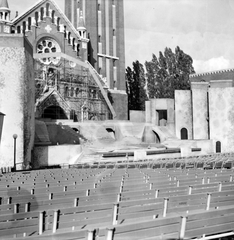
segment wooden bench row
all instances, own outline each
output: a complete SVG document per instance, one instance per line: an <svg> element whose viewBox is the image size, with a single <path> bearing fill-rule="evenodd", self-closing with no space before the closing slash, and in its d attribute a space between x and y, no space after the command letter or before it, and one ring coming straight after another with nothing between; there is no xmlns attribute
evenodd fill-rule
<svg viewBox="0 0 234 240"><path fill-rule="evenodd" d="M0 181L0 190L6 188L18 186L22 185L27 186L33 186L33 188L40 187L58 186L63 184L70 185L79 184L81 185L90 184L101 182L107 182L105 181L111 182L115 181L118 182L121 178L125 178L126 181L131 182L129 181L135 182L141 179L139 175L140 173L145 180L147 177L153 181L154 178L157 181L161 179L165 179L169 178L169 180L174 179L193 178L198 178L202 176L207 177L211 176L212 177L224 176L228 174L231 175L233 174L233 171L229 171L215 172L212 171L208 172L201 172L201 171L189 173L189 172L185 173L178 171L171 172L139 172L132 173L124 172L117 176L113 173L104 173L100 176L91 175L84 178L74 178L76 177L62 179L59 177L55 177L52 179L43 179L43 181L39 181L36 179L30 179L22 181L18 181L14 180L9 182Z"/></svg>
<svg viewBox="0 0 234 240"><path fill-rule="evenodd" d="M168 199L161 196L154 195L154 199L152 195L139 193L135 195L131 193L135 199L128 198L124 193L116 196L112 195L106 196L101 195L95 199L82 199L76 198L70 199L71 204L76 207L67 209L73 214L76 212L90 212L95 215L97 210L98 211L105 209L106 210L110 210L113 202L119 201L118 206L120 206L123 211L118 208L119 214L122 214L131 212L132 215L136 216L137 209L141 212L148 211L147 213L148 215L150 210L155 212L156 208L154 204L159 204L159 212L164 203L164 210L166 203L168 207L168 201L170 202L169 206L173 207L173 208L177 206L181 208L181 206L186 208L189 206L188 210L195 207L197 208L197 205L206 205L209 200L211 205L216 207L222 204L231 204L234 199L234 192L233 188L230 190L213 192L213 193L207 195L207 190L210 190L205 188L201 193L192 194L184 195L177 195L176 193L168 194L170 201ZM8 212L5 210L11 210L11 214L17 214L20 207L26 212L41 209L46 209L63 208L65 203L60 198L60 201L56 200L49 200L40 202L34 201L30 202L30 206L28 203L16 204L2 205L1 213L5 214ZM64 214L64 209L59 210ZM64 201L69 201L69 199L63 199ZM145 204L146 208L141 209ZM207 197L211 198L211 194L213 196L211 200ZM217 203L220 204L216 206ZM125 209L128 207L130 209ZM139 217L138 213L137 217Z"/></svg>
<svg viewBox="0 0 234 240"><path fill-rule="evenodd" d="M96 171L90 170L85 173L89 180L85 183L90 184L92 188L83 190L84 196L77 196L79 189L69 189L66 185L58 186L53 194L52 190L56 186L52 184L46 187L48 191L46 194L42 192L37 194L30 192L29 197L33 201L23 202L23 200L28 200L22 188L14 190L13 196L7 196L16 204L2 204L0 220L0 236L11 236L15 234L18 236L40 234L40 237L47 234L52 234L58 236L64 232L72 231L84 238L92 236L94 240L96 232L92 230L87 233L87 229L99 227L99 237L105 239L109 236L114 234L115 239L123 239L131 236L134 231L136 234L136 239L153 238L153 235L144 235L150 227L139 228L135 230L131 229L132 223L139 224L145 221L152 222L159 221L163 219L172 218L173 215L182 215L183 223L188 228L183 233L190 232L187 211L190 214L198 209L208 212L214 209L226 208L233 205L234 196L232 171L226 171L220 172L211 170L203 173L192 170L187 172L179 171L163 170L161 177L157 177L152 169L145 169L119 170L113 170L100 171L101 182L93 184L93 180L97 177L92 176ZM220 219L227 225L231 225L230 215L224 219L222 215L213 222L217 225L208 226L207 229L217 230L221 226ZM51 172L37 178L43 181L51 177ZM115 228L114 232L110 229L107 231L102 230L109 225ZM198 219L196 231L198 231L202 219ZM177 238L178 236L178 226L181 230L182 222L180 220L177 228ZM64 176L70 177L69 171L64 171ZM140 177L136 174L140 174L141 178L138 182L136 180ZM66 190L61 192L61 188L66 187ZM59 172L53 175L56 179ZM7 210L11 209L11 214L8 214ZM128 225L126 232L123 227ZM66 204L71 204L71 207L66 207ZM160 183L161 189L156 186ZM214 172L222 174L214 175ZM7 193L4 189L1 193ZM202 225L208 220L204 220ZM106 233L101 236L101 232ZM30 186L29 183L24 186ZM25 211L22 213L17 213L21 211ZM161 184L158 180L161 179Z"/></svg>
<svg viewBox="0 0 234 240"><path fill-rule="evenodd" d="M32 215L30 221L24 220L24 224L19 222L15 223L15 227L12 222L12 229L15 235L19 236L18 240L25 239L62 239L66 240L75 239L96 239L107 240L118 239L116 240L131 239L135 240L142 239L146 240L155 239L167 239L171 238L178 239L190 239L204 236L202 235L217 234L224 232L233 231L234 217L234 206L227 206L222 208L205 211L200 211L196 210L189 213L176 214L162 218L157 218L149 220L135 221L133 220L125 224L116 225L106 224L106 226L101 226L104 224L98 224L94 223L90 225L90 228L83 228L79 226L76 221L73 221L73 226L71 225L67 228L61 229L59 230L59 223L50 223L50 221L46 222L46 218L51 214L42 212ZM8 230L0 230L1 236L12 236L12 231ZM97 219L100 222L105 219L104 215ZM53 212L53 219L57 219L57 213ZM51 225L48 230L46 230L47 224ZM28 226L25 225L26 221L28 221ZM21 238L23 235L28 237ZM18 216L22 218L27 216Z"/></svg>
<svg viewBox="0 0 234 240"><path fill-rule="evenodd" d="M233 180L229 175L221 177L212 179L207 179L210 181L202 181L206 179L197 180L197 179L181 181L158 182L154 183L148 182L136 185L128 185L125 187L125 182L118 182L118 185L109 184L105 185L100 185L96 184L89 189L82 189L82 187L74 185L57 187L50 187L39 189L33 189L29 190L22 188L10 189L0 192L1 196L7 196L1 198L1 204L6 203L16 203L22 199L26 199L37 198L37 200L48 200L55 199L72 196L76 197L80 197L93 196L98 195L113 194L121 192L126 195L129 191L129 196L133 192L143 191L144 192L155 190L159 190L161 195L167 188L167 193L169 191L174 192L182 191L183 193L188 191L188 186L191 186L190 191L195 191L196 193L196 188L192 186L199 186L202 188L210 188L212 185L214 190L219 188L222 181L222 184L228 184L232 185Z"/></svg>

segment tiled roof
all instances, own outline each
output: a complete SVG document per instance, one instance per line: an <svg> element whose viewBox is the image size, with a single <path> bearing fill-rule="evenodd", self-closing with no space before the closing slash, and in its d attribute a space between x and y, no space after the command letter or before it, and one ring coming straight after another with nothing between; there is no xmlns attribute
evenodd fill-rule
<svg viewBox="0 0 234 240"><path fill-rule="evenodd" d="M193 74L190 75L190 78L192 78L204 76L217 74L229 72L234 72L234 68L229 69L217 70L208 72Z"/></svg>
<svg viewBox="0 0 234 240"><path fill-rule="evenodd" d="M13 23L15 23L20 20L26 16L27 16L27 14L31 12L35 9L42 4L47 1L51 2L52 6L53 4L59 14L62 16L67 25L68 26L70 27L78 39L80 39L80 36L78 32L73 25L59 7L54 0L41 0L37 2L28 9L22 14L18 16L18 17L13 20Z"/></svg>
<svg viewBox="0 0 234 240"><path fill-rule="evenodd" d="M0 7L1 8L5 8L9 9L8 1L6 0L1 0Z"/></svg>

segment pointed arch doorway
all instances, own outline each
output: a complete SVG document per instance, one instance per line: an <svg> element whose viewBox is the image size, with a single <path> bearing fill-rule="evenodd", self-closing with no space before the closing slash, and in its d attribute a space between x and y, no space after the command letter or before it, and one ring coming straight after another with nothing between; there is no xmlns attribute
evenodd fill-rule
<svg viewBox="0 0 234 240"><path fill-rule="evenodd" d="M42 116L42 118L59 119L68 119L68 118L64 110L59 106L50 106L45 109L44 110Z"/></svg>

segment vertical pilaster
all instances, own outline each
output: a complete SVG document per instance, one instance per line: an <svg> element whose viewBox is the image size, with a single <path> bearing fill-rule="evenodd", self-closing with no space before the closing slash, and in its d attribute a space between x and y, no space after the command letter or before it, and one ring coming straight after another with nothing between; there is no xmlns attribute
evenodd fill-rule
<svg viewBox="0 0 234 240"><path fill-rule="evenodd" d="M208 88L208 84L210 83L204 82L193 82L192 84L191 82L192 98L193 119L193 138L196 139L208 139L208 92L207 94Z"/></svg>

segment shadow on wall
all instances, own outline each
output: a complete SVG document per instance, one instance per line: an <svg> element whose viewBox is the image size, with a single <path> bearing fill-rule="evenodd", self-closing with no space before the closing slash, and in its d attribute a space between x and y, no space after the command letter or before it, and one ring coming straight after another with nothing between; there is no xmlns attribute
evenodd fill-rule
<svg viewBox="0 0 234 240"><path fill-rule="evenodd" d="M153 129L153 133L155 134L155 143L161 143L161 141L159 136Z"/></svg>
<svg viewBox="0 0 234 240"><path fill-rule="evenodd" d="M57 125L58 124L48 124L47 127L47 129L49 136L50 141L52 145L55 145L60 144L58 145L65 144L80 144L79 135L76 131L69 127L61 124Z"/></svg>
<svg viewBox="0 0 234 240"><path fill-rule="evenodd" d="M49 162L48 159L49 161L49 150L48 146L38 146L34 148L33 155L32 168L35 169L41 168L43 166L48 166Z"/></svg>
<svg viewBox="0 0 234 240"><path fill-rule="evenodd" d="M110 135L114 140L115 138L115 131L111 128L106 128L106 130Z"/></svg>
<svg viewBox="0 0 234 240"><path fill-rule="evenodd" d="M88 43L88 49L89 55L88 56L88 60L94 68L96 63L97 62L95 58L94 60L94 52L93 54L94 51L90 40ZM88 39L90 39L90 35L88 32Z"/></svg>

